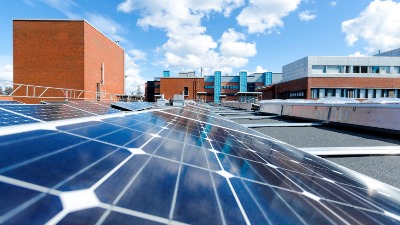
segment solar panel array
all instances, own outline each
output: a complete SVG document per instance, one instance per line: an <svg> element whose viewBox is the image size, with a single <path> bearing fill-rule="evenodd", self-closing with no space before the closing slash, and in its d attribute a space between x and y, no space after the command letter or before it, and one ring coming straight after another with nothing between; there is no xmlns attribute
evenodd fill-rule
<svg viewBox="0 0 400 225"><path fill-rule="evenodd" d="M0 104L24 104L20 102L19 101L11 100L10 100L0 100Z"/></svg>
<svg viewBox="0 0 400 225"><path fill-rule="evenodd" d="M144 102L113 102L112 105L115 108L126 111L138 111L152 108L153 106L153 104L152 103Z"/></svg>
<svg viewBox="0 0 400 225"><path fill-rule="evenodd" d="M22 126L17 130L0 132L0 224L206 224L400 224L400 191L389 186L269 138L235 123L220 119L216 116L207 116L206 111L198 113L195 107L187 107L129 113L121 115L100 116L98 120L79 122L73 120L60 123L48 122L46 128L54 125L54 129L46 130L36 129L26 132Z"/></svg>
<svg viewBox="0 0 400 225"><path fill-rule="evenodd" d="M6 126L39 122L59 120L66 119L86 117L121 112L119 110L112 108L110 103L100 103L85 101L81 101L79 102L50 102L46 104L16 104L18 103L3 104L2 105L0 101L0 126Z"/></svg>

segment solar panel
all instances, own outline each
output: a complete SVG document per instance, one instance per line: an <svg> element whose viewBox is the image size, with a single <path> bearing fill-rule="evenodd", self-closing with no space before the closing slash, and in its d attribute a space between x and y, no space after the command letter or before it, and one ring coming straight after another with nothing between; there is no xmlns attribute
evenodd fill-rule
<svg viewBox="0 0 400 225"><path fill-rule="evenodd" d="M16 114L8 110L6 110L1 108L2 106L0 104L0 127L4 126L17 125L21 124L34 123L39 121L19 114Z"/></svg>
<svg viewBox="0 0 400 225"><path fill-rule="evenodd" d="M177 108L101 116L94 120L66 120L59 122L47 122L47 127L55 127L49 131L36 124L23 126L12 130L0 130L0 223L61 224L400 224L400 191L394 188L322 159L301 151L231 122L196 112L192 106L184 109Z"/></svg>
<svg viewBox="0 0 400 225"><path fill-rule="evenodd" d="M20 102L19 101L9 100L0 100L0 105L3 104L24 104Z"/></svg>
<svg viewBox="0 0 400 225"><path fill-rule="evenodd" d="M30 104L10 104L8 105L4 105L0 106L4 110L5 110L27 117L32 118L38 121L49 121L65 119L84 117L92 116L96 114L87 112L74 108L70 107L66 105L54 105L36 104L38 105Z"/></svg>
<svg viewBox="0 0 400 225"><path fill-rule="evenodd" d="M69 106L86 111L97 115L101 115L120 112L120 111L111 107L111 103L107 102L101 102L83 101L69 101L68 104Z"/></svg>
<svg viewBox="0 0 400 225"><path fill-rule="evenodd" d="M146 102L113 102L112 104L112 108L113 107L120 110L127 111L138 111L146 109L149 109L153 107L153 104Z"/></svg>

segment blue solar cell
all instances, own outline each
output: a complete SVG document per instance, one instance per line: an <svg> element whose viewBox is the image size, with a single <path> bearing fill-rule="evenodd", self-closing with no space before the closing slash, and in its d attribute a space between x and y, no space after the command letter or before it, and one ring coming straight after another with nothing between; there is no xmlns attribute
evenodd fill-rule
<svg viewBox="0 0 400 225"><path fill-rule="evenodd" d="M173 217L173 219L181 222L195 224L222 224L222 218L220 213L214 186L211 180L211 175L209 171L199 169L187 166L182 166L179 183L177 197Z"/></svg>
<svg viewBox="0 0 400 225"><path fill-rule="evenodd" d="M116 212L111 212L110 214L105 220L102 224L105 225L116 225L114 224L123 225L133 225L131 224L138 225L160 225L165 223L161 223L154 221L148 220L130 215L128 215Z"/></svg>
<svg viewBox="0 0 400 225"><path fill-rule="evenodd" d="M131 158L124 164L113 174L102 184L95 190L95 192L100 200L105 203L112 204L117 198L124 189L129 183L136 175L139 171L142 166L149 160L149 156L145 155L136 155Z"/></svg>
<svg viewBox="0 0 400 225"><path fill-rule="evenodd" d="M173 199L176 181L178 176L179 166L180 164L160 159L152 158L145 166L144 168L129 187L117 204L117 206L165 218L169 218L170 209Z"/></svg>
<svg viewBox="0 0 400 225"><path fill-rule="evenodd" d="M40 131L35 131L23 133L17 136L11 135L0 138L0 173L11 169L21 164L24 164L28 161L34 160L56 152L61 151L65 148L85 142L87 142L87 140L67 134L65 134L53 131L42 131L38 130Z"/></svg>
<svg viewBox="0 0 400 225"><path fill-rule="evenodd" d="M90 113L61 104L62 105L51 105L41 104L37 105L21 104L10 104L8 105L3 105L0 107L32 118L34 118L43 121L49 121L65 119L85 117L89 116L93 116L95 114Z"/></svg>
<svg viewBox="0 0 400 225"><path fill-rule="evenodd" d="M6 100L0 100L0 104L24 104L18 101L16 101L10 100L12 101Z"/></svg>
<svg viewBox="0 0 400 225"><path fill-rule="evenodd" d="M143 134L145 133L137 131L136 131L129 129L122 129L117 131L106 135L99 138L97 139L99 140L114 144L123 146L135 139L139 137ZM143 143L145 142L140 141Z"/></svg>
<svg viewBox="0 0 400 225"><path fill-rule="evenodd" d="M113 125L105 123L100 122L96 122L91 125L92 126L87 126L87 124L76 124L72 130L70 126L66 127L62 126L57 128L61 130L66 130L71 133L79 135L90 138L94 138L98 137L123 129L123 128ZM79 125L84 125L80 127Z"/></svg>
<svg viewBox="0 0 400 225"><path fill-rule="evenodd" d="M41 194L40 192L35 191L9 184L0 182L0 191L1 195L0 200L0 215L3 215L15 208ZM0 222L1 224L1 220L0 218Z"/></svg>
<svg viewBox="0 0 400 225"><path fill-rule="evenodd" d="M56 224L61 225L82 224L96 224L96 223L106 210L101 208L90 208L92 209L87 209L69 213L66 217L65 217L58 223Z"/></svg>
<svg viewBox="0 0 400 225"><path fill-rule="evenodd" d="M382 215L382 212L380 213L368 210L357 209L352 206L348 205L340 204L336 204L328 201L322 200L320 201L324 204L335 213L341 217L346 221L351 224L373 224L398 225L399 221L384 215Z"/></svg>
<svg viewBox="0 0 400 225"><path fill-rule="evenodd" d="M226 179L218 174L214 173L212 173L212 177L220 202L226 224L236 224L234 225L246 224L246 222L242 214L234 196L231 189L230 188L227 179Z"/></svg>
<svg viewBox="0 0 400 225"><path fill-rule="evenodd" d="M19 208L17 214L4 222L7 224L44 224L62 210L62 206L59 198L56 196L41 194L41 197L34 202L30 202L25 205Z"/></svg>
<svg viewBox="0 0 400 225"><path fill-rule="evenodd" d="M130 148L139 148L153 138L154 137L148 134L145 133L132 140L127 144L126 145L125 147Z"/></svg>
<svg viewBox="0 0 400 225"><path fill-rule="evenodd" d="M203 148L195 147L196 146L185 145L182 161L191 165L193 165L201 167L208 169L209 167L208 165L206 156Z"/></svg>
<svg viewBox="0 0 400 225"><path fill-rule="evenodd" d="M70 191L83 189L87 189L94 185L98 181L104 177L110 171L127 158L130 156L130 152L126 150L118 150L107 156L101 159L94 164L93 164L88 168L84 168L86 169L76 176L70 179L66 180L58 185L57 189L61 191Z"/></svg>
<svg viewBox="0 0 400 225"><path fill-rule="evenodd" d="M105 156L116 150L116 147L91 141L79 145L73 146L57 153L39 159L12 169L2 173L2 175L47 187L53 187L73 175Z"/></svg>
<svg viewBox="0 0 400 225"><path fill-rule="evenodd" d="M35 123L39 121L33 119L16 114L11 112L7 111L1 109L2 106L0 106L0 127L5 126L17 125L22 124Z"/></svg>
<svg viewBox="0 0 400 225"><path fill-rule="evenodd" d="M153 154L164 140L164 139L159 138L155 138L153 139L146 145L142 148L144 151L150 154Z"/></svg>
<svg viewBox="0 0 400 225"><path fill-rule="evenodd" d="M168 140L164 140L158 148L154 154L159 156L168 158L174 160L180 161L181 160L184 144L180 142Z"/></svg>

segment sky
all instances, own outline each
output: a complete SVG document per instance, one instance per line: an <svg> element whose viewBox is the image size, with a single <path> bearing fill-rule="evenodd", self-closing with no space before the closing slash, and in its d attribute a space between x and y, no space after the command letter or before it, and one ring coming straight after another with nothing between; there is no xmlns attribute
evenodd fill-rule
<svg viewBox="0 0 400 225"><path fill-rule="evenodd" d="M218 69L225 75L235 75L242 70L247 70L249 74L263 71L281 72L283 66L306 56L366 56L376 54L379 50L386 51L400 47L400 2L389 0L278 0L110 0L95 1L91 0L2 0L0 10L0 81L12 81L13 62L12 31L12 19L85 19L111 39L117 41L125 51L126 93L135 92L138 86L144 87L145 82L161 76L164 70L169 70L174 77L181 71L194 71L199 76L202 67L203 75L209 75Z"/></svg>

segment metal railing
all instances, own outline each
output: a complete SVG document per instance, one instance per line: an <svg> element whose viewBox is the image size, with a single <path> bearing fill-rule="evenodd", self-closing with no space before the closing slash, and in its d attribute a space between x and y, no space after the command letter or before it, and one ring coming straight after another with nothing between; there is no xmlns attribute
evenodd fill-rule
<svg viewBox="0 0 400 225"><path fill-rule="evenodd" d="M97 100L101 99L103 101L113 101L118 100L117 94L108 93L105 91L97 92L85 90L81 90L68 88L63 88L42 86L36 85L26 84L22 84L4 81L0 81L0 86L5 87L12 87L13 89L11 93L7 94L0 95L0 96L4 96L26 98L51 99L74 100Z"/></svg>

